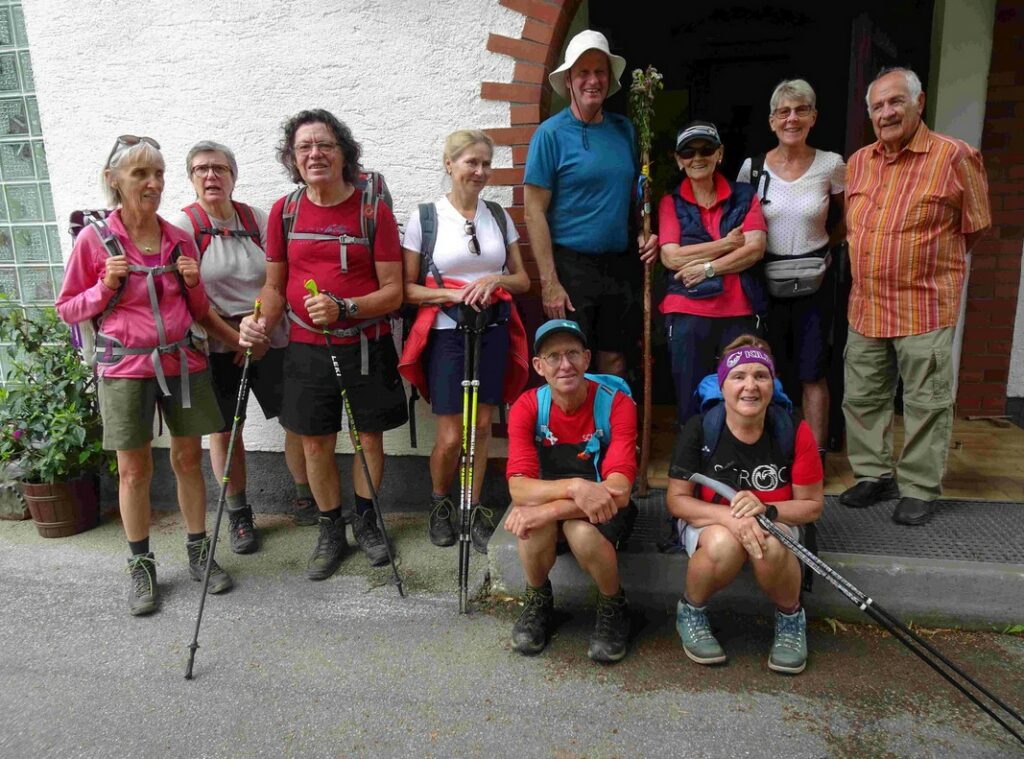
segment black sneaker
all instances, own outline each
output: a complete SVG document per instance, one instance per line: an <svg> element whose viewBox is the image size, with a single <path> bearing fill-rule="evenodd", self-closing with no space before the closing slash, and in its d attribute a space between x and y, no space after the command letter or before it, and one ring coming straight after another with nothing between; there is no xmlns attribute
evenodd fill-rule
<svg viewBox="0 0 1024 759"><path fill-rule="evenodd" d="M550 631L553 606L553 596L550 580L543 587L537 588L527 585L523 609L513 628L512 641L514 650L525 655L534 655L540 653L547 644Z"/></svg>
<svg viewBox="0 0 1024 759"><path fill-rule="evenodd" d="M496 524L493 510L478 503L471 511L471 529L470 534L473 547L478 553L486 555L489 540L495 530Z"/></svg>
<svg viewBox="0 0 1024 759"><path fill-rule="evenodd" d="M846 490L839 497L839 503L848 508L866 508L881 502L900 498L897 482L890 476L885 476L876 481L862 480Z"/></svg>
<svg viewBox="0 0 1024 759"><path fill-rule="evenodd" d="M133 555L127 562L127 570L130 576L130 584L128 596L129 613L134 616L149 614L155 611L158 606L158 595L155 562L153 553Z"/></svg>
<svg viewBox="0 0 1024 759"><path fill-rule="evenodd" d="M208 553L212 542L208 536L198 541L186 542L186 546L189 563L189 574L194 581L201 582L204 576ZM229 574L220 567L215 558L211 563L208 591L214 594L225 592L233 587L233 581Z"/></svg>
<svg viewBox="0 0 1024 759"><path fill-rule="evenodd" d="M312 526L318 524L318 521L320 512L313 498L297 498L293 500L292 511L292 515L297 526Z"/></svg>
<svg viewBox="0 0 1024 759"><path fill-rule="evenodd" d="M433 546L446 547L456 544L457 538L452 522L454 507L450 498L446 496L439 500L432 499L432 507L429 515L428 528L428 535Z"/></svg>
<svg viewBox="0 0 1024 759"><path fill-rule="evenodd" d="M608 597L599 593L595 628L591 638L588 653L589 659L602 662L617 662L625 656L630 629L629 607L622 589L614 596Z"/></svg>
<svg viewBox="0 0 1024 759"><path fill-rule="evenodd" d="M323 580L328 578L338 569L348 550L348 545L345 533L345 523L340 519L332 520L328 517L320 516L318 520L320 530L316 546L312 555L307 563L306 575L309 580Z"/></svg>
<svg viewBox="0 0 1024 759"><path fill-rule="evenodd" d="M352 525L355 538L362 551L366 554L371 566L381 566L388 563L388 549L378 525L375 509L369 509L361 515L355 515Z"/></svg>
<svg viewBox="0 0 1024 759"><path fill-rule="evenodd" d="M259 536L254 524L251 506L247 506L235 512L229 511L230 529L230 542L231 550L237 554L246 554L255 552L259 547Z"/></svg>

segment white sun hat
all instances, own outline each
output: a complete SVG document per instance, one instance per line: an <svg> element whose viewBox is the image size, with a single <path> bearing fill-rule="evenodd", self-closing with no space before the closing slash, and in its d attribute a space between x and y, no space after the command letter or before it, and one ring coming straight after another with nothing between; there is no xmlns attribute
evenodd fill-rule
<svg viewBox="0 0 1024 759"><path fill-rule="evenodd" d="M562 65L549 74L548 79L553 90L559 95L564 98L568 97L565 85L565 74L583 54L590 50L599 50L608 56L611 72L608 92L606 97L610 97L620 89L620 78L626 66L625 58L611 53L607 39L602 33L591 30L584 30L577 34L569 43L565 52L565 59Z"/></svg>

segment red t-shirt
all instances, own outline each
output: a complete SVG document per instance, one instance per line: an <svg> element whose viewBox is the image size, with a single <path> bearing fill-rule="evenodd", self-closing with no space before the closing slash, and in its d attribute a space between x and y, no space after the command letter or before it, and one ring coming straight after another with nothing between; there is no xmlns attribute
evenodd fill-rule
<svg viewBox="0 0 1024 759"><path fill-rule="evenodd" d="M519 475L535 479L540 477L540 464L535 441L535 431L538 409L536 388L523 393L510 409L508 424L508 457L506 474L507 478ZM601 476L604 481L611 473L621 473L632 484L637 474L636 451L637 424L635 402L623 392L614 397L610 417L611 441L601 458ZM573 414L565 414L553 400L550 409L548 427L559 443L579 444L589 440L595 430L593 415L594 400L598 383L588 380L588 398ZM551 445L546 439L542 444Z"/></svg>
<svg viewBox="0 0 1024 759"><path fill-rule="evenodd" d="M383 202L378 204L373 256L365 245L347 245L347 274L341 271L340 243L333 240L291 240L286 247L281 220L286 197L278 200L271 209L268 222L266 254L268 262L283 262L288 264L286 299L289 307L307 324L313 323L303 303L307 293L303 283L314 278L321 292L329 292L338 297L351 298L372 293L380 288L373 262L402 262L397 225L391 209ZM362 191L356 189L348 199L334 206L324 207L317 205L303 196L292 232L327 234L334 236L347 235L357 238L361 236ZM310 331L292 322L290 340L301 343L318 344L324 340L320 331ZM347 319L329 324L330 329L346 329L359 325L360 319ZM372 336L389 334L389 323L385 319L369 331ZM360 337L333 338L336 343L357 343Z"/></svg>
<svg viewBox="0 0 1024 759"><path fill-rule="evenodd" d="M694 299L669 292L662 301L659 308L662 313L679 313L711 317L724 317L745 316L753 314L753 309L742 288L738 273L723 274L723 292L719 295L702 299ZM727 180L717 172L714 176L716 200L710 209L698 205L702 225L714 241L721 239L720 228L724 202L731 194L732 190ZM659 238L661 244L681 245L681 231L673 196L670 192L662 198L659 204ZM755 194L741 225L742 232L759 231L768 231L759 200ZM697 204L689 178L685 178L680 185L680 193L684 200Z"/></svg>

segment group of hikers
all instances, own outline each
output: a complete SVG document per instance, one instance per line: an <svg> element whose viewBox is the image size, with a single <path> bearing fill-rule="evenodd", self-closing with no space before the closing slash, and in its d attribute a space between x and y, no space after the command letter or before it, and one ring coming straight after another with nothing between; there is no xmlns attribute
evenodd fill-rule
<svg viewBox="0 0 1024 759"><path fill-rule="evenodd" d="M501 511L480 502L494 410L509 403L507 475L511 504L503 528L514 534L528 587L511 643L520 654L540 653L550 636L554 595L548 574L566 546L598 587L596 622L588 653L595 661L618 662L628 650L630 615L615 556L633 528L638 413L623 377L642 322L639 292L643 266L660 259L669 281L662 303L677 401L678 437L671 461L667 505L689 559L676 622L686 656L703 665L726 661L707 616L706 602L750 563L754 578L777 608L769 668L798 674L808 659L799 562L755 517L766 514L798 539L822 512L834 245L848 240L852 280L844 402L848 452L857 482L839 501L857 509L897 499L892 520L905 526L927 523L939 495L951 422L952 344L967 249L990 222L984 170L977 150L925 127L920 80L906 68L883 71L867 89L867 107L878 139L848 159L807 145L817 115L814 90L804 79L784 80L770 96L768 124L779 145L745 161L736 182L719 172L725 150L716 124L697 120L680 127L674 153L681 175L658 205L657 235L638 234L635 186L640 169L631 121L603 108L626 67L602 34L587 29L574 37L548 82L570 105L538 126L530 143L524 179L525 219L547 321L528 335L514 302L531 287L512 218L481 194L492 172L493 142L482 130L460 130L447 137L442 158L450 190L410 212L402 240L383 178L360 167L360 146L347 126L326 110L304 110L286 121L276 156L298 188L277 200L268 214L233 199L239 168L230 147L211 141L196 142L184 160L197 200L167 221L159 215L166 164L155 139L119 136L102 169L112 214L87 226L76 240L56 307L65 321L93 325L105 448L117 451L120 511L130 550L129 612L142 615L158 609L156 565L149 538L154 411L166 422L192 579L202 580L209 550L200 438L209 434L212 469L225 482L232 550L255 552L260 541L245 491L245 452L235 415L243 364L262 412L285 428L285 460L295 483L294 520L320 529L305 572L311 581L330 578L348 553L347 525L371 565L384 565L392 552L373 508L384 470L383 433L409 421L403 377L429 401L438 426L430 461L429 538L438 547L457 542L451 491L465 443L467 384L478 396L472 482L461 483L471 506L471 545L484 554ZM343 407L340 376L366 465L352 461L353 510L344 512L335 452ZM891 433L896 379L902 379L906 443L894 462ZM389 319L404 303L417 309L399 356ZM696 472L730 484L740 492L729 502L688 480ZM778 379L783 367L800 379L799 420ZM209 592L231 589L232 578L213 560ZM839 223L828 227L829 207L844 209ZM544 383L524 392L532 369ZM478 368L469 384L467 352Z"/></svg>

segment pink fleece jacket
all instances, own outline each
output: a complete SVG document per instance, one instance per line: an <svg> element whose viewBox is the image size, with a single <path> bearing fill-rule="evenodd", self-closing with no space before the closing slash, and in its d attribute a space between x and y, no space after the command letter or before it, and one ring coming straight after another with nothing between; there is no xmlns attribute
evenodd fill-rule
<svg viewBox="0 0 1024 759"><path fill-rule="evenodd" d="M88 227L78 235L64 277L63 285L56 303L57 312L65 322L72 324L90 319L101 314L116 291L102 283L108 254L94 228ZM154 347L159 344L156 326L147 290L145 273L132 273L116 306L103 322L100 331L130 347ZM210 306L201 281L194 288L186 288L183 297L179 277L172 272L158 276L158 301L168 343L184 338L194 319L205 317ZM116 364L97 363L100 376L115 378L149 378L155 376L153 363L149 355L125 355ZM179 242L182 255L198 258L193 238L186 232L158 217L162 234L158 265L170 264L172 252ZM121 220L118 210L107 219L108 226L120 240L131 265L148 265L143 254L130 239ZM179 353L174 351L160 355L165 376L180 376ZM206 357L201 352L188 348L188 369L190 373L202 371L207 365Z"/></svg>

